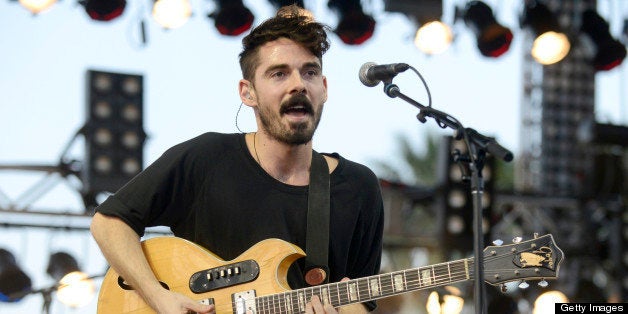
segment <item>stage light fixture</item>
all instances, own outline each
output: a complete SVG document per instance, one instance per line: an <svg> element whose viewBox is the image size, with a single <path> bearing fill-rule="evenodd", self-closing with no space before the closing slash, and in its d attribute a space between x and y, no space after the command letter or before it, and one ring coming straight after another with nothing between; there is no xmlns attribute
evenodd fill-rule
<svg viewBox="0 0 628 314"><path fill-rule="evenodd" d="M304 8L304 1L302 0L269 0L270 3L277 9L282 8L280 7L292 5L294 4L302 8Z"/></svg>
<svg viewBox="0 0 628 314"><path fill-rule="evenodd" d="M499 24L496 19L490 7L481 1L472 1L467 3L464 12L463 18L465 22L475 33L477 40L477 45L482 55L489 57L498 57L505 53L509 48L513 38L513 34L511 30Z"/></svg>
<svg viewBox="0 0 628 314"><path fill-rule="evenodd" d="M446 24L440 21L431 21L421 26L417 31L414 41L416 47L423 52L429 55L440 54L447 50L453 40L453 34L450 27Z"/></svg>
<svg viewBox="0 0 628 314"><path fill-rule="evenodd" d="M531 54L536 61L544 65L548 65L556 63L562 60L568 53L570 49L570 43L566 35L561 32L557 19L547 6L537 1L532 0L526 2L523 15L521 21L521 27L528 26L537 37L534 40Z"/></svg>
<svg viewBox="0 0 628 314"><path fill-rule="evenodd" d="M608 71L620 65L626 57L626 47L620 42L612 37L609 31L609 25L594 9L587 9L582 14L582 24L581 29L591 40L595 46L595 55L593 59L593 64L596 70L601 71Z"/></svg>
<svg viewBox="0 0 628 314"><path fill-rule="evenodd" d="M335 30L334 31L346 45L359 45L371 38L374 32L376 23L373 17L364 13L360 0L353 0L349 1L341 0L330 0L328 3L328 7L336 12L339 16L339 21Z"/></svg>
<svg viewBox="0 0 628 314"><path fill-rule="evenodd" d="M93 20L100 21L110 21L122 15L126 6L126 0L84 0L79 2L84 8L86 12Z"/></svg>
<svg viewBox="0 0 628 314"><path fill-rule="evenodd" d="M451 286L444 286L446 287L436 289L438 291L432 291L428 297L426 305L426 309L429 314L440 314L444 313L451 314L457 314L461 313L464 307L464 299L460 296L461 292L458 288Z"/></svg>
<svg viewBox="0 0 628 314"><path fill-rule="evenodd" d="M534 301L533 312L531 313L536 314L547 313L547 309L553 309L556 303L566 303L570 301L563 292L555 290L551 290L543 293L537 297L538 298Z"/></svg>
<svg viewBox="0 0 628 314"><path fill-rule="evenodd" d="M146 136L143 127L143 78L139 75L95 71L89 70L88 75L87 110L86 123L83 131L86 141L86 165L82 170L83 192L84 198L89 201L85 203L87 211L95 206L93 197L101 193L112 193L116 191L142 170L143 160L143 146Z"/></svg>
<svg viewBox="0 0 628 314"><path fill-rule="evenodd" d="M412 0L384 0L384 10L387 12L395 12L402 13L410 18L415 24L419 26L414 39L415 46L424 53L429 55L442 53L447 50L453 40L453 34L450 27L446 24L440 21L443 14L443 0L424 0L420 1Z"/></svg>
<svg viewBox="0 0 628 314"><path fill-rule="evenodd" d="M57 296L62 303L72 307L80 307L88 304L95 293L95 287L92 279L88 277L85 273L81 272L77 262L70 254L63 252L56 252L50 256L48 266L46 270L47 274L57 281Z"/></svg>
<svg viewBox="0 0 628 314"><path fill-rule="evenodd" d="M23 272L17 264L16 260L12 253L4 249L0 249L0 302L19 302L27 292L31 290L31 278Z"/></svg>
<svg viewBox="0 0 628 314"><path fill-rule="evenodd" d="M54 4L58 1L56 0L19 0L19 3L25 8L29 11L34 14L38 14L48 9Z"/></svg>
<svg viewBox="0 0 628 314"><path fill-rule="evenodd" d="M250 10L243 4L242 0L215 0L217 10L207 16L214 20L214 24L219 33L226 36L238 36L251 28L254 20L254 16Z"/></svg>
<svg viewBox="0 0 628 314"><path fill-rule="evenodd" d="M184 25L190 17L192 13L192 8L189 0L156 0L153 6L152 13L153 17L159 25L167 29L175 29Z"/></svg>

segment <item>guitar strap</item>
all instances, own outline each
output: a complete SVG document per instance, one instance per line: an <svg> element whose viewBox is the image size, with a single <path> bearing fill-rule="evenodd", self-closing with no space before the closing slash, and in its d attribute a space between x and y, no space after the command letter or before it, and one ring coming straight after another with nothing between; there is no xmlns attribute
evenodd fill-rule
<svg viewBox="0 0 628 314"><path fill-rule="evenodd" d="M330 197L330 183L329 168L322 154L318 153L312 150L312 160L310 172L310 179L308 195L308 208L307 219L306 242L305 272L304 277L307 284L313 286L328 282L329 274L328 259L329 237Z"/></svg>

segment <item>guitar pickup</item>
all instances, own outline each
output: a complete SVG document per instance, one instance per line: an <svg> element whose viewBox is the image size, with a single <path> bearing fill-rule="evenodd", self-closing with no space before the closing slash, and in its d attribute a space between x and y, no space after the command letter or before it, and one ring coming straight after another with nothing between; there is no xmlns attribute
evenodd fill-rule
<svg viewBox="0 0 628 314"><path fill-rule="evenodd" d="M239 262L199 271L193 274L190 278L189 285L192 292L199 294L223 288L237 285L253 281L258 277L260 269L258 264L253 259Z"/></svg>

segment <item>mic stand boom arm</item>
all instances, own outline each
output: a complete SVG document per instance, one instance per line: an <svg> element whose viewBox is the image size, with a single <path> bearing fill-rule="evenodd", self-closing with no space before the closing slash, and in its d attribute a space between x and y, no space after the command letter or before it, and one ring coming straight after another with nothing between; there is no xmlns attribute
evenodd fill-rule
<svg viewBox="0 0 628 314"><path fill-rule="evenodd" d="M392 84L392 79L384 82L384 91L389 97L394 98L398 97L419 109L417 118L422 124L427 121L426 117L434 118L439 126L443 128L449 127L455 131L455 139L464 139L469 151L469 158L462 158L459 160L468 162L471 173L471 188L473 204L474 258L474 297L476 313L486 313L486 294L483 283L484 281L484 266L482 262L483 249L484 247L482 224L482 199L484 184L481 173L484 162L485 151L504 161L508 162L514 159L512 153L497 143L493 138L485 136L473 129L469 128L464 128L460 122L450 115L441 111L423 105L402 93L397 85Z"/></svg>

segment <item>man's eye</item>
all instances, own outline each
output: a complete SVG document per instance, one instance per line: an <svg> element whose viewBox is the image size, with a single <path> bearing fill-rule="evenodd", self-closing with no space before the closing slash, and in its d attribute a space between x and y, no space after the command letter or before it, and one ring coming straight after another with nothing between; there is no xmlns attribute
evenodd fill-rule
<svg viewBox="0 0 628 314"><path fill-rule="evenodd" d="M280 78L286 75L285 74L284 72L276 72L274 73L270 76L275 77L276 77Z"/></svg>

